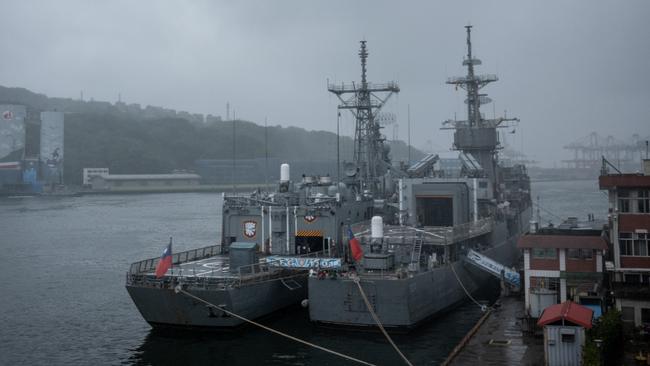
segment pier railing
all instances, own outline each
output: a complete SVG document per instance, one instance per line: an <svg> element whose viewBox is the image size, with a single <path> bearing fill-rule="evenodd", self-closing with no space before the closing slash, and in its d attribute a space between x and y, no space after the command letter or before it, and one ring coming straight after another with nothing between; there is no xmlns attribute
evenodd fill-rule
<svg viewBox="0 0 650 366"><path fill-rule="evenodd" d="M221 254L222 248L220 244L210 246L172 254L172 262L174 265L192 261L211 257L216 255ZM160 260L160 256L156 258L152 258L137 262L131 264L128 274L142 274L154 270Z"/></svg>

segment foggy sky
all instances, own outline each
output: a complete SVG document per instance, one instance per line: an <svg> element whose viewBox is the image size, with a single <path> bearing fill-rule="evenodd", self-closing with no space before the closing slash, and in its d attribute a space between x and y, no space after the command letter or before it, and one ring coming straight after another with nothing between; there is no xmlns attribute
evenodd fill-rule
<svg viewBox="0 0 650 366"><path fill-rule="evenodd" d="M403 91L384 108L398 117L400 139L407 140L407 104L411 110L411 140L416 147L448 152L452 138L450 131L440 131L441 121L456 116L465 119L464 93L444 83L447 77L465 74L461 64L466 51L464 25L473 24L474 54L483 61L477 73L496 73L501 80L483 89L496 102L481 108L487 117L506 112L522 120L515 134L508 134L509 143L532 158L550 165L572 156L561 147L593 131L625 139L633 133L650 136L650 25L650 2L646 1L367 1L332 0L324 1L107 1L2 1L3 16L0 25L0 85L22 87L50 96L78 98L82 89L85 98L115 102L119 93L126 102L225 116L227 101L238 117L262 124L267 116L270 125L297 126L312 129L336 131L336 97L326 91L326 81L359 81L358 40L367 39L369 52L368 75L371 82L397 81ZM345 115L342 133L353 134L353 119ZM385 133L392 138L392 128Z"/></svg>

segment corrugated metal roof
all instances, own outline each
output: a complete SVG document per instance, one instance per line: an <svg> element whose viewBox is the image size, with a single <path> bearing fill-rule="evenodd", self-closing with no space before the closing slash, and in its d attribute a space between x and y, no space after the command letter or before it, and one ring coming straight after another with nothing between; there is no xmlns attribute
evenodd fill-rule
<svg viewBox="0 0 650 366"><path fill-rule="evenodd" d="M607 249L607 245L604 239L600 236L589 236L567 235L544 235L528 234L528 235L521 236L517 242L517 248L558 248L581 249L598 249L603 250Z"/></svg>
<svg viewBox="0 0 650 366"><path fill-rule="evenodd" d="M593 311L585 306L577 304L571 301L565 301L565 302L547 307L543 312L536 325L542 326L564 320L565 322L569 322L583 327L589 329L592 327L592 323Z"/></svg>
<svg viewBox="0 0 650 366"><path fill-rule="evenodd" d="M129 175L125 174L123 175L111 174L106 175L101 175L101 179L102 178L106 180L168 180L191 179L200 179L200 176L196 174L135 174Z"/></svg>

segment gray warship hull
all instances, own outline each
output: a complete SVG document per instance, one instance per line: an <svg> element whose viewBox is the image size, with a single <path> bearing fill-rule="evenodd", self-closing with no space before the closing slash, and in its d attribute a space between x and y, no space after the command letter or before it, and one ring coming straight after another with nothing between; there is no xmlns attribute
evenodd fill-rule
<svg viewBox="0 0 650 366"><path fill-rule="evenodd" d="M376 276L367 273L360 276L360 283L375 312L381 320L382 325L388 328L411 329L469 299L466 292L473 294L488 285L488 281L498 281L491 275L461 260L423 272L415 273L405 278L400 278L380 273ZM324 325L358 327L373 327L377 325L363 300L356 283L351 278L321 279L312 275L309 279L309 308L311 320ZM505 223L496 227L490 236L497 244L489 246L482 254L504 264L513 265L519 257L515 244L520 234L518 231L509 235ZM520 222L528 222L531 212L530 208L521 213Z"/></svg>
<svg viewBox="0 0 650 366"><path fill-rule="evenodd" d="M241 325L245 322L213 308L208 307L188 297L175 293L174 288L162 288L135 286L126 286L127 290L144 319L152 326L157 328L170 327L224 329L236 327ZM256 319L298 303L307 297L306 276L295 277L296 283L300 285L298 289L290 290L278 279L237 288L219 290L194 288L185 288L185 290L202 299L211 303L216 304L248 319Z"/></svg>
<svg viewBox="0 0 650 366"><path fill-rule="evenodd" d="M237 327L245 322L231 315L219 309L224 309L247 319L256 319L299 302L307 297L307 271L289 271L272 266L263 261L247 266L241 266L236 273L231 272L232 256L219 254L221 246L212 246L174 254L173 258L174 267L162 278L156 278L154 270L159 259L151 259L132 264L126 280L126 289L144 319L154 327L209 328L215 329ZM176 291L177 287L220 308L211 307Z"/></svg>

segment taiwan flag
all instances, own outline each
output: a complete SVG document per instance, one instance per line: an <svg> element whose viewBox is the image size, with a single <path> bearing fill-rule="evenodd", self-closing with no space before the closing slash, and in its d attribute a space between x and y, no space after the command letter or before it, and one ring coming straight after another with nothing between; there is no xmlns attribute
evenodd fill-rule
<svg viewBox="0 0 650 366"><path fill-rule="evenodd" d="M358 262L363 256L363 252L360 244L359 241L354 235L352 231L350 225L348 228L349 240L349 244L351 252L351 254L354 260Z"/></svg>
<svg viewBox="0 0 650 366"><path fill-rule="evenodd" d="M163 252L160 260L156 267L156 271L155 272L156 278L160 278L164 276L168 270L168 269L172 267L172 241L170 237L170 242L166 248Z"/></svg>

